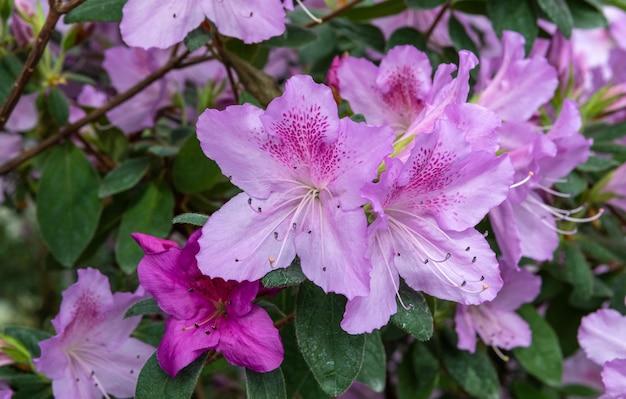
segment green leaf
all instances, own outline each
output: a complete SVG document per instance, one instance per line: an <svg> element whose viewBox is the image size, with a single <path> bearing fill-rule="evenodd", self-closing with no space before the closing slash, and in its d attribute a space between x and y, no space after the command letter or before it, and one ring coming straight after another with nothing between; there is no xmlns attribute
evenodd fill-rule
<svg viewBox="0 0 626 399"><path fill-rule="evenodd" d="M577 166L577 170L585 172L599 172L613 168L620 165L620 163L610 158L607 158L595 156L591 156L586 162L582 164Z"/></svg>
<svg viewBox="0 0 626 399"><path fill-rule="evenodd" d="M288 398L314 399L322 399L330 397L323 392L308 366L301 353L296 339L295 328L291 323L280 330L281 339L283 343L285 356L281 366L285 379L287 391Z"/></svg>
<svg viewBox="0 0 626 399"><path fill-rule="evenodd" d="M135 316L140 316L148 314L160 314L161 311L155 300L153 298L149 298L136 303L129 308L125 314L124 318Z"/></svg>
<svg viewBox="0 0 626 399"><path fill-rule="evenodd" d="M414 291L407 287L400 288L400 296L403 302L408 308L406 310L398 300L397 306L398 310L396 314L392 316L391 321L395 325L416 338L421 341L427 341L432 337L433 331L433 319L425 299L422 294Z"/></svg>
<svg viewBox="0 0 626 399"><path fill-rule="evenodd" d="M406 4L409 8L427 9L431 9L436 7L444 3L446 1L444 0L405 0Z"/></svg>
<svg viewBox="0 0 626 399"><path fill-rule="evenodd" d="M406 3L402 0L386 0L388 1L383 1L376 4L356 7L353 8L343 14L346 18L358 21L364 21L383 17L398 14L406 9Z"/></svg>
<svg viewBox="0 0 626 399"><path fill-rule="evenodd" d="M299 260L292 263L287 269L278 269L270 272L263 277L262 282L263 286L267 288L277 288L298 285L306 280L306 276L302 273Z"/></svg>
<svg viewBox="0 0 626 399"><path fill-rule="evenodd" d="M8 96L22 68L22 63L14 54L9 54L0 58L0 104L3 104Z"/></svg>
<svg viewBox="0 0 626 399"><path fill-rule="evenodd" d="M600 393L595 389L584 385L574 384L564 385L560 390L560 391L570 397L570 396L575 397L597 397Z"/></svg>
<svg viewBox="0 0 626 399"><path fill-rule="evenodd" d="M534 41L538 34L538 28L536 23L537 17L535 12L529 0L487 0L487 9L489 18L493 24L494 28L498 35L501 35L504 30L512 30L520 33L524 36L527 53L532 46Z"/></svg>
<svg viewBox="0 0 626 399"><path fill-rule="evenodd" d="M173 216L174 198L170 190L163 184L150 183L145 189L138 201L135 203L124 213L118 233L116 245L115 249L116 259L123 271L129 274L134 272L140 259L144 253L132 238L131 233L138 232L160 236L164 236L169 233Z"/></svg>
<svg viewBox="0 0 626 399"><path fill-rule="evenodd" d="M565 0L537 0L538 5L557 26L563 35L567 37L570 37L573 26L573 17Z"/></svg>
<svg viewBox="0 0 626 399"><path fill-rule="evenodd" d="M172 378L165 373L160 367L156 358L156 354L153 354L144 366L139 375L135 395L135 399L189 399L192 395L206 359L206 355L202 356L185 368L179 372L176 378Z"/></svg>
<svg viewBox="0 0 626 399"><path fill-rule="evenodd" d="M332 20L331 25L336 28L339 34L345 37L353 43L364 48L371 48L384 53L385 45L385 37L381 30L377 27L371 24L357 23L347 20Z"/></svg>
<svg viewBox="0 0 626 399"><path fill-rule="evenodd" d="M557 386L561 384L562 373L563 369L563 357L557 336L552 328L537 312L531 305L524 305L518 312L523 319L528 323L532 332L532 341L531 346L526 348L520 347L514 349L513 352L516 358L524 369L537 378L548 385L553 386Z"/></svg>
<svg viewBox="0 0 626 399"><path fill-rule="evenodd" d="M9 326L5 328L2 333L13 338L20 342L29 352L34 359L40 356L40 351L39 342L43 340L52 337L50 333L32 328L20 326Z"/></svg>
<svg viewBox="0 0 626 399"><path fill-rule="evenodd" d="M572 295L581 301L587 301L591 298L593 291L593 273L580 248L576 243L567 242L563 244L564 248L566 262L565 269L565 277L568 282L573 285L574 289Z"/></svg>
<svg viewBox="0 0 626 399"><path fill-rule="evenodd" d="M573 197L577 196L587 189L587 181L579 174L575 172L571 172L565 179L565 181L556 183L556 188L561 192L569 194Z"/></svg>
<svg viewBox="0 0 626 399"><path fill-rule="evenodd" d="M585 135L594 139L594 143L601 141L608 141L612 142L625 136L626 136L626 122L619 123L610 125L600 124L602 125L594 125L584 131Z"/></svg>
<svg viewBox="0 0 626 399"><path fill-rule="evenodd" d="M277 36L268 40L263 44L273 47L281 47L298 48L317 39L317 34L313 31L294 25L288 24L286 27L286 31L281 36Z"/></svg>
<svg viewBox="0 0 626 399"><path fill-rule="evenodd" d="M443 360L446 368L453 379L466 391L475 398L484 399L496 399L500 398L500 387L497 373L484 349L477 349L474 354L461 350L447 346L443 353Z"/></svg>
<svg viewBox="0 0 626 399"><path fill-rule="evenodd" d="M68 120L69 116L69 105L68 101L63 92L56 88L51 88L46 98L47 109L49 113L52 117L55 123L60 126L66 124Z"/></svg>
<svg viewBox="0 0 626 399"><path fill-rule="evenodd" d="M263 373L257 373L247 369L245 370L246 384L246 399L287 399L284 376L280 368L271 372Z"/></svg>
<svg viewBox="0 0 626 399"><path fill-rule="evenodd" d="M416 342L413 346L410 357L412 361L415 383L415 399L425 399L429 398L436 385L439 378L439 362L435 356L434 356L424 343Z"/></svg>
<svg viewBox="0 0 626 399"><path fill-rule="evenodd" d="M202 226L207 222L209 217L206 215L195 213L185 213L177 216L173 218L172 223L175 224L189 224L197 226Z"/></svg>
<svg viewBox="0 0 626 399"><path fill-rule="evenodd" d="M608 22L602 11L601 7L595 4L595 2L587 0L566 0L572 15L575 28L590 29L602 27L607 27Z"/></svg>
<svg viewBox="0 0 626 399"><path fill-rule="evenodd" d="M92 166L80 150L70 145L65 145L53 150L49 155L44 167L37 197L37 217L43 238L55 258L63 265L67 267L72 266L87 246L95 234L102 209L102 204L98 197L99 178Z"/></svg>
<svg viewBox="0 0 626 399"><path fill-rule="evenodd" d="M124 162L106 175L99 189L99 197L104 198L133 188L143 177L147 173L150 163L150 159L146 157L142 158L129 159Z"/></svg>
<svg viewBox="0 0 626 399"><path fill-rule="evenodd" d="M386 376L386 355L384 346L379 331L374 331L373 333L365 335L365 346L363 364L357 380L367 385L376 392L383 392L385 388Z"/></svg>
<svg viewBox="0 0 626 399"><path fill-rule="evenodd" d="M127 0L86 0L85 2L70 12L64 19L64 23L91 22L119 22L122 18L122 9Z"/></svg>
<svg viewBox="0 0 626 399"><path fill-rule="evenodd" d="M426 50L427 46L426 41L423 34L412 28L404 27L394 31L387 42L387 51L398 45L412 45L417 48L421 50Z"/></svg>
<svg viewBox="0 0 626 399"><path fill-rule="evenodd" d="M193 52L198 49L202 47L206 44L211 40L211 36L210 32L208 32L202 27L198 27L190 32L184 39L184 43L187 48L188 52Z"/></svg>
<svg viewBox="0 0 626 399"><path fill-rule="evenodd" d="M344 296L333 294L326 294L318 287L310 283L305 283L300 286L297 300L296 315L296 336L302 355L322 389L331 396L337 396L347 390L359 373L363 362L365 339L364 335L350 335L341 329L340 324L344 311L346 301Z"/></svg>
<svg viewBox="0 0 626 399"><path fill-rule="evenodd" d="M460 50L465 49L471 51L478 56L478 51L475 44L470 37L469 37L465 28L453 14L452 14L449 20L448 29L449 35L456 50Z"/></svg>
<svg viewBox="0 0 626 399"><path fill-rule="evenodd" d="M207 158L201 150L199 141L195 135L190 135L180 149L174 161L173 170L173 179L176 189L181 192L190 194L197 193L209 190L216 184L224 179L218 166L215 162Z"/></svg>

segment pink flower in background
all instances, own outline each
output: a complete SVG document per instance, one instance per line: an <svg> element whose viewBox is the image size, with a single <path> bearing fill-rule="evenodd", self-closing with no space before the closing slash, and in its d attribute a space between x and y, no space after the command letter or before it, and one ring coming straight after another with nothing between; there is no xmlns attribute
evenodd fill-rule
<svg viewBox="0 0 626 399"><path fill-rule="evenodd" d="M603 192L609 193L615 196L609 200L608 203L614 206L621 208L622 210L626 211L626 164L623 164L614 171L612 173L611 177L609 181L603 189Z"/></svg>
<svg viewBox="0 0 626 399"><path fill-rule="evenodd" d="M391 150L393 135L389 129L356 123L348 118L339 119L337 107L329 88L315 83L309 76L295 76L287 81L284 94L271 102L265 111L250 105L231 106L222 111L208 109L201 115L197 124L198 137L206 155L217 162L223 173L245 192L236 196L213 214L203 229L198 260L201 271L210 277L241 281L255 281L274 269L288 267L297 253L305 275L327 292L337 292L350 298L368 293L371 266L365 255L367 222L361 207L365 201L360 194L361 186L376 177L378 165Z"/></svg>
<svg viewBox="0 0 626 399"><path fill-rule="evenodd" d="M266 311L253 303L260 288L259 281L238 283L219 279L212 279L202 275L195 258L199 248L198 241L202 232L196 231L181 250L175 242L137 233L132 235L146 253L138 266L138 274L141 286L154 296L160 308L168 314L164 336L157 351L157 358L163 370L173 377L182 369L204 353L212 349L222 353L229 362L259 372L268 372L279 367L283 359L283 349L278 331Z"/></svg>
<svg viewBox="0 0 626 399"><path fill-rule="evenodd" d="M22 148L22 138L20 135L0 132L0 164L3 164L19 155ZM4 200L5 193L12 191L12 184L7 181L6 177L0 176L0 205Z"/></svg>
<svg viewBox="0 0 626 399"><path fill-rule="evenodd" d="M107 95L95 87L91 85L84 85L77 99L78 104L88 107L93 108L98 108L102 106L106 103L107 99Z"/></svg>
<svg viewBox="0 0 626 399"><path fill-rule="evenodd" d="M466 304L479 304L494 298L502 285L497 261L485 238L473 228L491 209L505 200L512 180L513 170L507 157L496 157L494 153L474 150L464 138L463 133L452 122L440 121L432 134L416 136L414 146L406 163L390 158L386 159L386 169L379 182L365 185L363 194L371 203L377 219L368 227L369 239L368 254L373 264L372 276L369 296L357 297L348 302L341 326L350 333L364 333L383 326L396 311L396 299L401 275L411 288L439 298Z"/></svg>
<svg viewBox="0 0 626 399"><path fill-rule="evenodd" d="M626 317L612 309L602 309L583 317L578 333L578 340L588 358L603 367L601 374L605 392L601 399L623 399L626 389L626 341L622 338L626 336Z"/></svg>
<svg viewBox="0 0 626 399"><path fill-rule="evenodd" d="M10 132L24 132L32 129L37 125L38 117L36 102L39 93L32 93L21 97L9 119L5 125L5 129Z"/></svg>
<svg viewBox="0 0 626 399"><path fill-rule="evenodd" d="M531 302L539 294L541 283L541 278L524 269L518 269L517 265L513 265L506 262L500 262L503 286L494 299L479 305L457 305L455 320L455 326L458 337L458 348L475 352L477 334L485 344L497 348L509 350L515 347L526 347L530 345L532 340L532 334L527 322L520 317L515 311L524 304Z"/></svg>
<svg viewBox="0 0 626 399"><path fill-rule="evenodd" d="M140 322L141 317L124 318L126 312L132 304L141 299L140 295L129 293L112 293L108 279L95 269L88 268L78 270L78 281L63 292L63 298L59 314L51 321L58 335L40 342L41 356L35 360L37 370L52 380L53 396L58 399L98 399L109 394L122 398L133 397L138 375L144 364L153 352L154 348L130 336Z"/></svg>
<svg viewBox="0 0 626 399"><path fill-rule="evenodd" d="M0 399L11 399L13 395L13 392L7 383L3 381L0 381Z"/></svg>
<svg viewBox="0 0 626 399"><path fill-rule="evenodd" d="M247 43L256 43L281 34L285 31L285 12L281 0L178 0L128 0L123 9L123 15L120 27L123 39L129 46L140 47L147 49L153 47L164 49L182 41L190 31L196 28L207 18L214 23L222 34L238 38Z"/></svg>
<svg viewBox="0 0 626 399"><path fill-rule="evenodd" d="M563 384L578 384L585 385L598 390L601 390L603 386L601 375L602 367L587 358L583 350L579 349L575 354L565 359L563 366Z"/></svg>

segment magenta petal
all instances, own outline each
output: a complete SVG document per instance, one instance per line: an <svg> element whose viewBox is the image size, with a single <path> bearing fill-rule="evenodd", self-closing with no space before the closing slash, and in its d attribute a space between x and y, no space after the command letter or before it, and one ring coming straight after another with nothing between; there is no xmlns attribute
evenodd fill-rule
<svg viewBox="0 0 626 399"><path fill-rule="evenodd" d="M229 315L233 314L239 316L243 316L250 312L254 306L253 302L259 292L261 286L259 281L251 282L245 281L240 284L236 285L230 295L230 304L228 307L228 313Z"/></svg>
<svg viewBox="0 0 626 399"><path fill-rule="evenodd" d="M184 320L168 319L165 324L165 331L162 339L157 351L157 359L162 369L172 377L175 377L179 371L191 363L205 352L216 347L220 339L221 332L220 329L212 329L210 325L203 328L195 328L192 320ZM210 332L208 335L206 331Z"/></svg>
<svg viewBox="0 0 626 399"><path fill-rule="evenodd" d="M172 240L168 240L164 239L141 233L132 233L131 236L135 240L145 253L151 255L160 253L168 250L172 248L177 248L178 244Z"/></svg>
<svg viewBox="0 0 626 399"><path fill-rule="evenodd" d="M603 364L608 361L615 359L626 359L626 341L621 338L626 337L626 317L615 310L611 309L601 309L584 317L581 321L581 323L578 333L578 341L588 357L592 360L599 364Z"/></svg>
<svg viewBox="0 0 626 399"><path fill-rule="evenodd" d="M221 337L217 348L229 362L259 372L269 372L279 367L283 360L284 352L279 333L272 320L264 309L254 306L251 312L244 317L225 319L220 326Z"/></svg>

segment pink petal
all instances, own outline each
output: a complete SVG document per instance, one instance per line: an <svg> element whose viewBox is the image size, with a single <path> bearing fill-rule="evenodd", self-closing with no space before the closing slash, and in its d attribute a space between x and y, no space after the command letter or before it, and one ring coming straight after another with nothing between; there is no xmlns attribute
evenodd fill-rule
<svg viewBox="0 0 626 399"><path fill-rule="evenodd" d="M455 316L455 329L458 339L457 348L466 350L474 354L476 347L477 340L476 337L476 330L474 326L474 322L472 316L468 311L470 307L461 305L457 305Z"/></svg>
<svg viewBox="0 0 626 399"><path fill-rule="evenodd" d="M588 358L599 364L603 364L614 359L626 359L626 341L622 338L626 336L626 317L615 310L611 309L602 309L583 317L578 333L578 341L585 352Z"/></svg>
<svg viewBox="0 0 626 399"><path fill-rule="evenodd" d="M508 199L497 207L492 209L489 213L489 217L496 240L502 254L503 259L508 263L513 265L517 265L522 256L521 243L521 237L516 223L511 223L514 219L514 214L513 207L520 205L513 204Z"/></svg>
<svg viewBox="0 0 626 399"><path fill-rule="evenodd" d="M626 392L626 359L617 359L605 363L604 367L601 374L603 383L605 388L605 394L600 398L605 399L623 399Z"/></svg>
<svg viewBox="0 0 626 399"><path fill-rule="evenodd" d="M534 193L529 193L527 200L513 207L513 219L508 222L514 223L519 233L522 255L540 261L546 261L551 260L554 252L558 245L558 235L555 230L556 224L554 217L548 211L541 207L530 199L543 203L542 199Z"/></svg>
<svg viewBox="0 0 626 399"><path fill-rule="evenodd" d="M510 264L505 261L500 263L501 267L501 273L504 285L494 300L490 302L490 306L505 311L513 311L517 309L522 305L533 301L540 291L541 285L541 278L524 268L518 268L516 264Z"/></svg>

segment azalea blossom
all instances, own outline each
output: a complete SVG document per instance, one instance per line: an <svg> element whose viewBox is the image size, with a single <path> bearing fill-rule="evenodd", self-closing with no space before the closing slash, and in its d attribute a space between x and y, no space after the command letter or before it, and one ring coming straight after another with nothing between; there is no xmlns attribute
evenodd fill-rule
<svg viewBox="0 0 626 399"><path fill-rule="evenodd" d="M626 164L623 164L613 171L609 180L602 190L603 192L608 193L611 197L607 203L620 208L626 212Z"/></svg>
<svg viewBox="0 0 626 399"><path fill-rule="evenodd" d="M163 370L173 377L182 369L204 353L212 349L222 354L231 363L259 372L268 372L280 366L283 358L283 349L278 331L266 311L253 303L259 290L259 282L236 282L209 278L201 274L195 257L199 249L198 241L202 232L196 231L182 249L175 242L137 233L132 235L146 253L138 267L139 283L155 298L159 306L168 316L164 335L157 351L157 359Z"/></svg>
<svg viewBox="0 0 626 399"><path fill-rule="evenodd" d="M520 317L515 311L523 304L531 302L539 293L541 285L541 278L524 269L518 269L516 265L512 265L505 262L500 262L503 286L494 299L479 305L457 305L455 319L455 326L458 337L458 348L474 352L476 347L476 333L484 343L493 347L498 353L500 349L510 350L515 347L526 347L530 345L532 340L532 334L527 322Z"/></svg>
<svg viewBox="0 0 626 399"><path fill-rule="evenodd" d="M11 399L13 395L13 392L10 387L6 382L2 381L0 381L0 399Z"/></svg>
<svg viewBox="0 0 626 399"><path fill-rule="evenodd" d="M626 317L612 309L602 309L583 317L578 333L578 340L587 357L603 367L601 374L605 392L601 399L623 399L626 392L626 342L623 338L626 334Z"/></svg>
<svg viewBox="0 0 626 399"><path fill-rule="evenodd" d="M201 271L210 277L242 281L256 281L271 271L289 266L297 253L305 275L327 292L337 292L350 298L368 294L371 264L365 256L367 222L361 207L365 201L360 194L361 187L376 177L378 164L392 151L393 132L388 128L370 126L337 116L338 110L329 87L314 83L309 76L295 76L287 81L284 94L271 102L265 111L249 104L228 107L222 111L208 109L201 115L197 124L198 137L206 155L217 162L225 175L245 192L237 195L211 216L203 229L198 260Z"/></svg>
<svg viewBox="0 0 626 399"><path fill-rule="evenodd" d="M152 347L130 336L141 320L139 316L124 318L126 312L130 306L142 298L141 295L130 293L112 293L108 279L95 269L88 268L78 270L78 281L64 291L59 314L52 321L56 335L40 342L41 355L35 362L38 371L51 379L54 397L58 399L98 399L112 395L122 398L133 397L138 376L144 364L154 351Z"/></svg>
<svg viewBox="0 0 626 399"><path fill-rule="evenodd" d="M397 46L389 51L378 66L363 58L346 57L336 60L329 74L329 79L333 85L337 85L341 96L348 100L353 111L364 115L368 123L390 125L397 134L396 146L405 151L405 158L412 145L411 141L416 135L431 133L437 121L443 119L452 121L463 129L466 138L474 148L495 151L495 132L501 120L492 112L478 105L466 103L469 90L469 71L476 66L478 61L472 53L465 51L459 52L459 66L456 78L451 77L457 67L451 64L441 64L431 79L432 67L426 54L418 50L413 46Z"/></svg>
<svg viewBox="0 0 626 399"><path fill-rule="evenodd" d="M19 155L22 147L22 137L16 134L2 133L0 131L0 164L3 164L8 161ZM0 176L0 204L4 201L5 193L11 191L12 184L5 178L7 177Z"/></svg>
<svg viewBox="0 0 626 399"><path fill-rule="evenodd" d="M433 133L416 137L414 146L406 163L389 157L385 162L386 169L379 182L365 185L363 194L371 203L375 219L368 229L369 242L368 254L373 264L370 292L369 296L357 297L348 302L342 323L343 329L353 334L367 332L383 326L395 311L400 275L410 287L436 297L465 304L479 304L494 298L502 285L497 261L485 238L473 228L490 210L506 198L512 180L513 170L507 157L498 157L493 153L473 149L465 139L462 131L450 121L441 120Z"/></svg>
<svg viewBox="0 0 626 399"><path fill-rule="evenodd" d="M220 33L240 39L247 43L256 43L282 34L285 30L285 11L281 0L188 0L129 0L124 7L120 29L123 39L131 47L141 47L147 49L153 47L164 49L182 41L188 33L199 26L206 18L215 23Z"/></svg>

